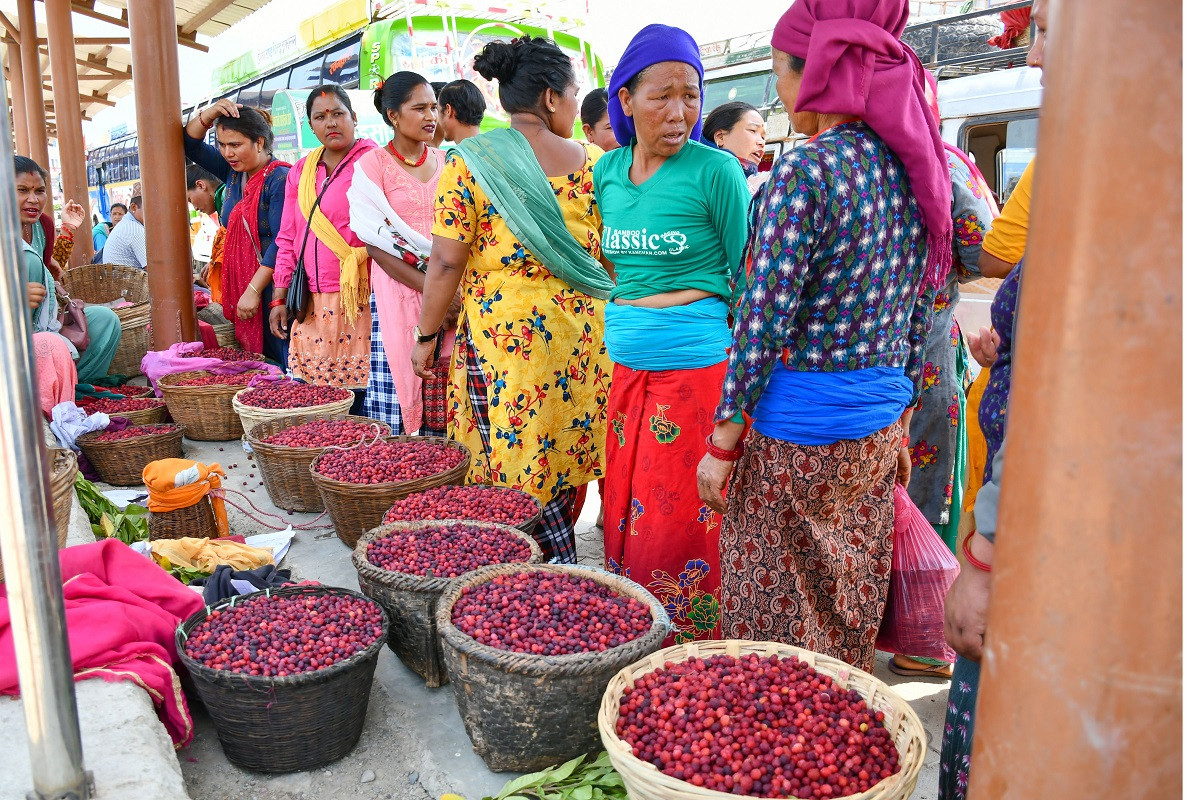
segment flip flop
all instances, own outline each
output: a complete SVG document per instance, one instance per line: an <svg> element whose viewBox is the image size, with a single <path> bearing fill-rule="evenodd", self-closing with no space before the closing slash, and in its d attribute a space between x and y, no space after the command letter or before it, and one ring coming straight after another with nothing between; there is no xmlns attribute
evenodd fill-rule
<svg viewBox="0 0 1200 800"><path fill-rule="evenodd" d="M889 670L898 675L904 676L932 678L947 680L951 679L952 673L952 665L922 665L922 669L909 668L898 666L894 656L888 660L888 666Z"/></svg>

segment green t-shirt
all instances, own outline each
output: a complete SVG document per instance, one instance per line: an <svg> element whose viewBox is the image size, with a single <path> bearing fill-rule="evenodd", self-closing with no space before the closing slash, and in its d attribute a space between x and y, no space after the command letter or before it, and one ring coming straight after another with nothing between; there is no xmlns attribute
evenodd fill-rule
<svg viewBox="0 0 1200 800"><path fill-rule="evenodd" d="M739 263L747 236L747 213L751 198L742 168L734 155L690 140L680 152L665 162L649 180L636 187L629 178L633 149L630 145L605 154L594 167L595 193L603 224L602 251L614 264L618 277L612 299L637 299L666 292L688 289L705 290L728 301L731 297L731 268Z"/></svg>

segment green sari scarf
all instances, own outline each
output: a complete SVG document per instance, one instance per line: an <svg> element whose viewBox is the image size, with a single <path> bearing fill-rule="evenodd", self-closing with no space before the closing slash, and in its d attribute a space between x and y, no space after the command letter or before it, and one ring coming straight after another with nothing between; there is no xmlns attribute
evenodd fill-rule
<svg viewBox="0 0 1200 800"><path fill-rule="evenodd" d="M526 138L509 127L470 138L450 148L450 154L460 154L472 175L518 240L553 274L575 290L601 300L608 300L615 285L600 263L587 252L568 230L558 201Z"/></svg>

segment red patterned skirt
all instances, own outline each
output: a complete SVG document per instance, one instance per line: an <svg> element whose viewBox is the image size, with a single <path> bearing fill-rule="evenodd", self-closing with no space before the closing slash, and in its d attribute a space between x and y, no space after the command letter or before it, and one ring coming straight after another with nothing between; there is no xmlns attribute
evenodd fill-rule
<svg viewBox="0 0 1200 800"><path fill-rule="evenodd" d="M822 446L802 446L750 432L728 489L728 507L721 533L722 619L727 637L788 643L831 656L869 672L873 669L876 639L887 599L891 568L894 515L893 493L902 428L898 423L864 438Z"/></svg>
<svg viewBox="0 0 1200 800"><path fill-rule="evenodd" d="M720 638L719 516L699 499L696 469L705 452L705 439L713 430L712 413L719 403L727 362L705 368L659 372L635 370L615 364L609 402L609 430L606 445L606 475L603 484L605 561L607 569L647 587L664 605L675 629L665 644Z"/></svg>

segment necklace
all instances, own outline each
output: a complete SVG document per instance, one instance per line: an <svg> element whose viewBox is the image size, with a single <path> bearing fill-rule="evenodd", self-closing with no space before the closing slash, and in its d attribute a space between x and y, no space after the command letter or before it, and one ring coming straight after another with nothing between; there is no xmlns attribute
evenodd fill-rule
<svg viewBox="0 0 1200 800"><path fill-rule="evenodd" d="M398 152L394 146L394 142L388 142L388 147L394 156L404 164L412 168L420 167L426 160L430 149L428 145L423 142L423 150L421 155L418 159L414 161L407 158Z"/></svg>

